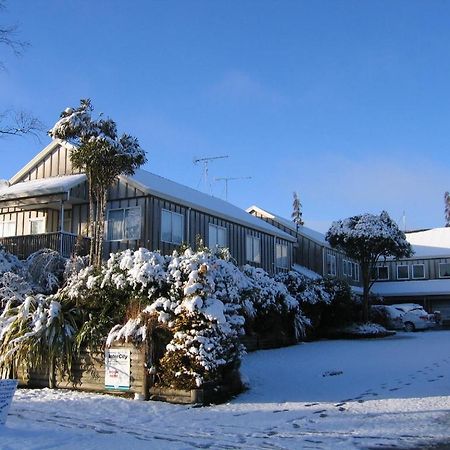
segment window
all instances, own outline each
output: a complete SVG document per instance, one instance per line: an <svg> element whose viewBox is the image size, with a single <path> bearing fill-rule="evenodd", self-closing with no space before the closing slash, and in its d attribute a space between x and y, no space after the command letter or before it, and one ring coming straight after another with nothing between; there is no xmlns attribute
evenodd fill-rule
<svg viewBox="0 0 450 450"><path fill-rule="evenodd" d="M141 231L141 207L131 207L129 208L112 209L108 210L107 233L107 238L109 241L136 240L140 239Z"/></svg>
<svg viewBox="0 0 450 450"><path fill-rule="evenodd" d="M226 247L227 245L227 229L223 227L212 224L209 224L209 248L214 249L212 248L219 247Z"/></svg>
<svg viewBox="0 0 450 450"><path fill-rule="evenodd" d="M412 278L415 279L421 279L425 278L425 271L424 264L413 264L412 267Z"/></svg>
<svg viewBox="0 0 450 450"><path fill-rule="evenodd" d="M439 263L439 277L443 278L447 278L450 277L450 263Z"/></svg>
<svg viewBox="0 0 450 450"><path fill-rule="evenodd" d="M336 256L330 253L327 253L327 274L332 276L336 276Z"/></svg>
<svg viewBox="0 0 450 450"><path fill-rule="evenodd" d="M44 218L41 218L37 219L30 219L30 234L33 235L41 234L45 233L45 220Z"/></svg>
<svg viewBox="0 0 450 450"><path fill-rule="evenodd" d="M3 222L0 222L0 237L4 237L13 236L15 235L15 222L11 221L7 221Z"/></svg>
<svg viewBox="0 0 450 450"><path fill-rule="evenodd" d="M351 266L351 271L352 269L351 276L352 280L357 281L359 281L359 266L358 264L354 262L350 262Z"/></svg>
<svg viewBox="0 0 450 450"><path fill-rule="evenodd" d="M347 260L343 259L343 275L348 277L349 278L354 281L359 281L359 266L357 263Z"/></svg>
<svg viewBox="0 0 450 450"><path fill-rule="evenodd" d="M246 255L247 261L258 263L261 263L260 239L256 237L248 235L246 237Z"/></svg>
<svg viewBox="0 0 450 450"><path fill-rule="evenodd" d="M183 235L184 219L183 215L163 209L162 211L161 224L161 241L176 244L181 244L183 240Z"/></svg>
<svg viewBox="0 0 450 450"><path fill-rule="evenodd" d="M401 280L402 279L409 279L409 266L407 265L399 265L401 266L397 266L397 279Z"/></svg>
<svg viewBox="0 0 450 450"><path fill-rule="evenodd" d="M373 269L371 275L372 280L388 280L389 278L389 270L387 266L378 266L374 268Z"/></svg>
<svg viewBox="0 0 450 450"><path fill-rule="evenodd" d="M288 268L288 246L284 244L276 244L276 267L283 268Z"/></svg>

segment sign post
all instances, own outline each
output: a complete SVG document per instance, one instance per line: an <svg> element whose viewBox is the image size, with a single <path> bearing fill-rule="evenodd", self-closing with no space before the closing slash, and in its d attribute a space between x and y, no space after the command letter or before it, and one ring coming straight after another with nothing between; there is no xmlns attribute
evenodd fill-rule
<svg viewBox="0 0 450 450"><path fill-rule="evenodd" d="M130 349L114 348L110 348L105 351L105 389L120 390L126 391L130 389L130 380L131 358Z"/></svg>
<svg viewBox="0 0 450 450"><path fill-rule="evenodd" d="M17 386L17 380L4 379L0 379L0 426L5 424L8 413L11 403L13 397Z"/></svg>

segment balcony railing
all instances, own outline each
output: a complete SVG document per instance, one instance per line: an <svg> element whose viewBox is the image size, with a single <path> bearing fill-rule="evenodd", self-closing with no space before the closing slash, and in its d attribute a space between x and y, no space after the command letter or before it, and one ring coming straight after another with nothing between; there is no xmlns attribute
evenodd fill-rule
<svg viewBox="0 0 450 450"><path fill-rule="evenodd" d="M41 249L46 248L57 251L64 257L69 257L75 253L81 256L88 254L90 242L90 238L81 237L74 234L63 232L48 233L32 235L16 236L4 237L0 238L0 245L4 247L6 251L15 255L20 259L25 259L33 253Z"/></svg>

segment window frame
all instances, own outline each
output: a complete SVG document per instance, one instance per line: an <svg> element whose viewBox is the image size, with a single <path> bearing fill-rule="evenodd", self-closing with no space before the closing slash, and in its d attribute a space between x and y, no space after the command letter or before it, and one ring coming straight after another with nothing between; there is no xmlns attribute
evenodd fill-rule
<svg viewBox="0 0 450 450"><path fill-rule="evenodd" d="M425 264L421 264L423 263L419 264L412 264L411 275L412 279L424 279L426 278L425 271ZM423 268L423 276L421 277L414 276L414 267L419 267L419 266Z"/></svg>
<svg viewBox="0 0 450 450"><path fill-rule="evenodd" d="M45 217L39 217L35 218L31 218L29 219L30 227L30 235L34 235L45 234L46 232L46 221ZM43 231L41 232L36 233L32 233L32 224L34 223L42 223L42 227Z"/></svg>
<svg viewBox="0 0 450 450"><path fill-rule="evenodd" d="M359 282L360 280L360 268L358 263L350 261L351 266L352 268L352 272L351 279L354 281Z"/></svg>
<svg viewBox="0 0 450 450"><path fill-rule="evenodd" d="M211 228L213 228L215 233L216 245L215 243L214 248L218 247L219 248L227 248L228 244L228 230L227 228L213 223L209 223L208 226L208 245L210 249L212 248L211 241ZM218 243L219 231L219 230L223 230L224 232L225 238L225 242L223 245Z"/></svg>
<svg viewBox="0 0 450 450"><path fill-rule="evenodd" d="M276 243L275 252L275 259L276 267L280 269L288 269L289 267L289 252L288 245L286 244L280 243ZM282 250L281 251L281 255L279 258L278 253L278 249ZM283 255L283 249L287 250L285 255ZM283 265L283 262L285 262L285 265Z"/></svg>
<svg viewBox="0 0 450 450"><path fill-rule="evenodd" d="M258 264L261 264L261 239L262 238L248 234L246 236L246 261ZM255 255L255 242L259 243L258 244L258 257L256 260ZM250 240L251 242L251 255L248 254L249 242Z"/></svg>
<svg viewBox="0 0 450 450"><path fill-rule="evenodd" d="M337 274L337 259L335 254L327 252L327 275L332 276L336 276ZM334 267L334 271L332 270Z"/></svg>
<svg viewBox="0 0 450 450"><path fill-rule="evenodd" d="M140 240L142 235L142 209L140 205L136 206L132 206L119 208L111 208L107 210L107 218L106 235L105 240L108 242L118 242L129 241ZM125 211L134 209L139 211L140 223L138 237L131 237L125 236L126 229L125 228L125 219L126 221ZM110 219L110 213L116 211L122 211L122 220L121 224L122 226L121 233L122 237L117 239L110 239L110 228L111 224Z"/></svg>
<svg viewBox="0 0 450 450"><path fill-rule="evenodd" d="M16 221L9 220L5 220L5 221L0 222L0 237L11 237L16 235ZM14 230L12 234L9 234L5 235L4 230L5 232L5 227L6 223L8 225L13 225Z"/></svg>
<svg viewBox="0 0 450 450"><path fill-rule="evenodd" d="M409 265L401 264L396 266L397 272L397 280L409 280L410 278L410 272ZM401 268L405 268L406 266L407 273L407 277L400 277L399 274L399 269Z"/></svg>
<svg viewBox="0 0 450 450"><path fill-rule="evenodd" d="M183 243L184 237L184 215L180 213L175 212L168 209L162 208L161 211L161 217L160 226L161 224L160 234L161 242L162 242L174 245L180 245ZM174 241L173 224L173 217L174 215L179 216L181 219L181 238L180 242ZM163 238L163 216L165 213L170 215L171 220L170 223L170 233L171 237L170 238L171 240L169 241Z"/></svg>
<svg viewBox="0 0 450 450"><path fill-rule="evenodd" d="M450 269L448 272L449 272L449 275L444 276L444 275L441 274L441 266L446 265L448 265L450 268L450 264L449 262L441 263L443 262L439 263L439 278L450 278Z"/></svg>
<svg viewBox="0 0 450 450"><path fill-rule="evenodd" d="M385 281L390 279L390 273L389 266L378 266L378 265L374 267L376 277L374 279L373 274L372 272L371 274L371 280L374 281ZM380 278L380 269L386 269L387 271L387 277L385 278Z"/></svg>

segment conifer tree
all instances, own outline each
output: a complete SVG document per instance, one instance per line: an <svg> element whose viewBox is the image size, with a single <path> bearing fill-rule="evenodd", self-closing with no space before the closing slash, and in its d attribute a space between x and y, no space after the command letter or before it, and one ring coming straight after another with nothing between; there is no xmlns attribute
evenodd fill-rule
<svg viewBox="0 0 450 450"><path fill-rule="evenodd" d="M445 211L445 227L450 227L450 194L447 190L444 195Z"/></svg>
<svg viewBox="0 0 450 450"><path fill-rule="evenodd" d="M293 192L293 211L291 215L292 221L296 224L297 230L298 231L299 226L305 225L304 224L304 222L302 218L302 212L301 210L302 206L299 198L297 192Z"/></svg>

